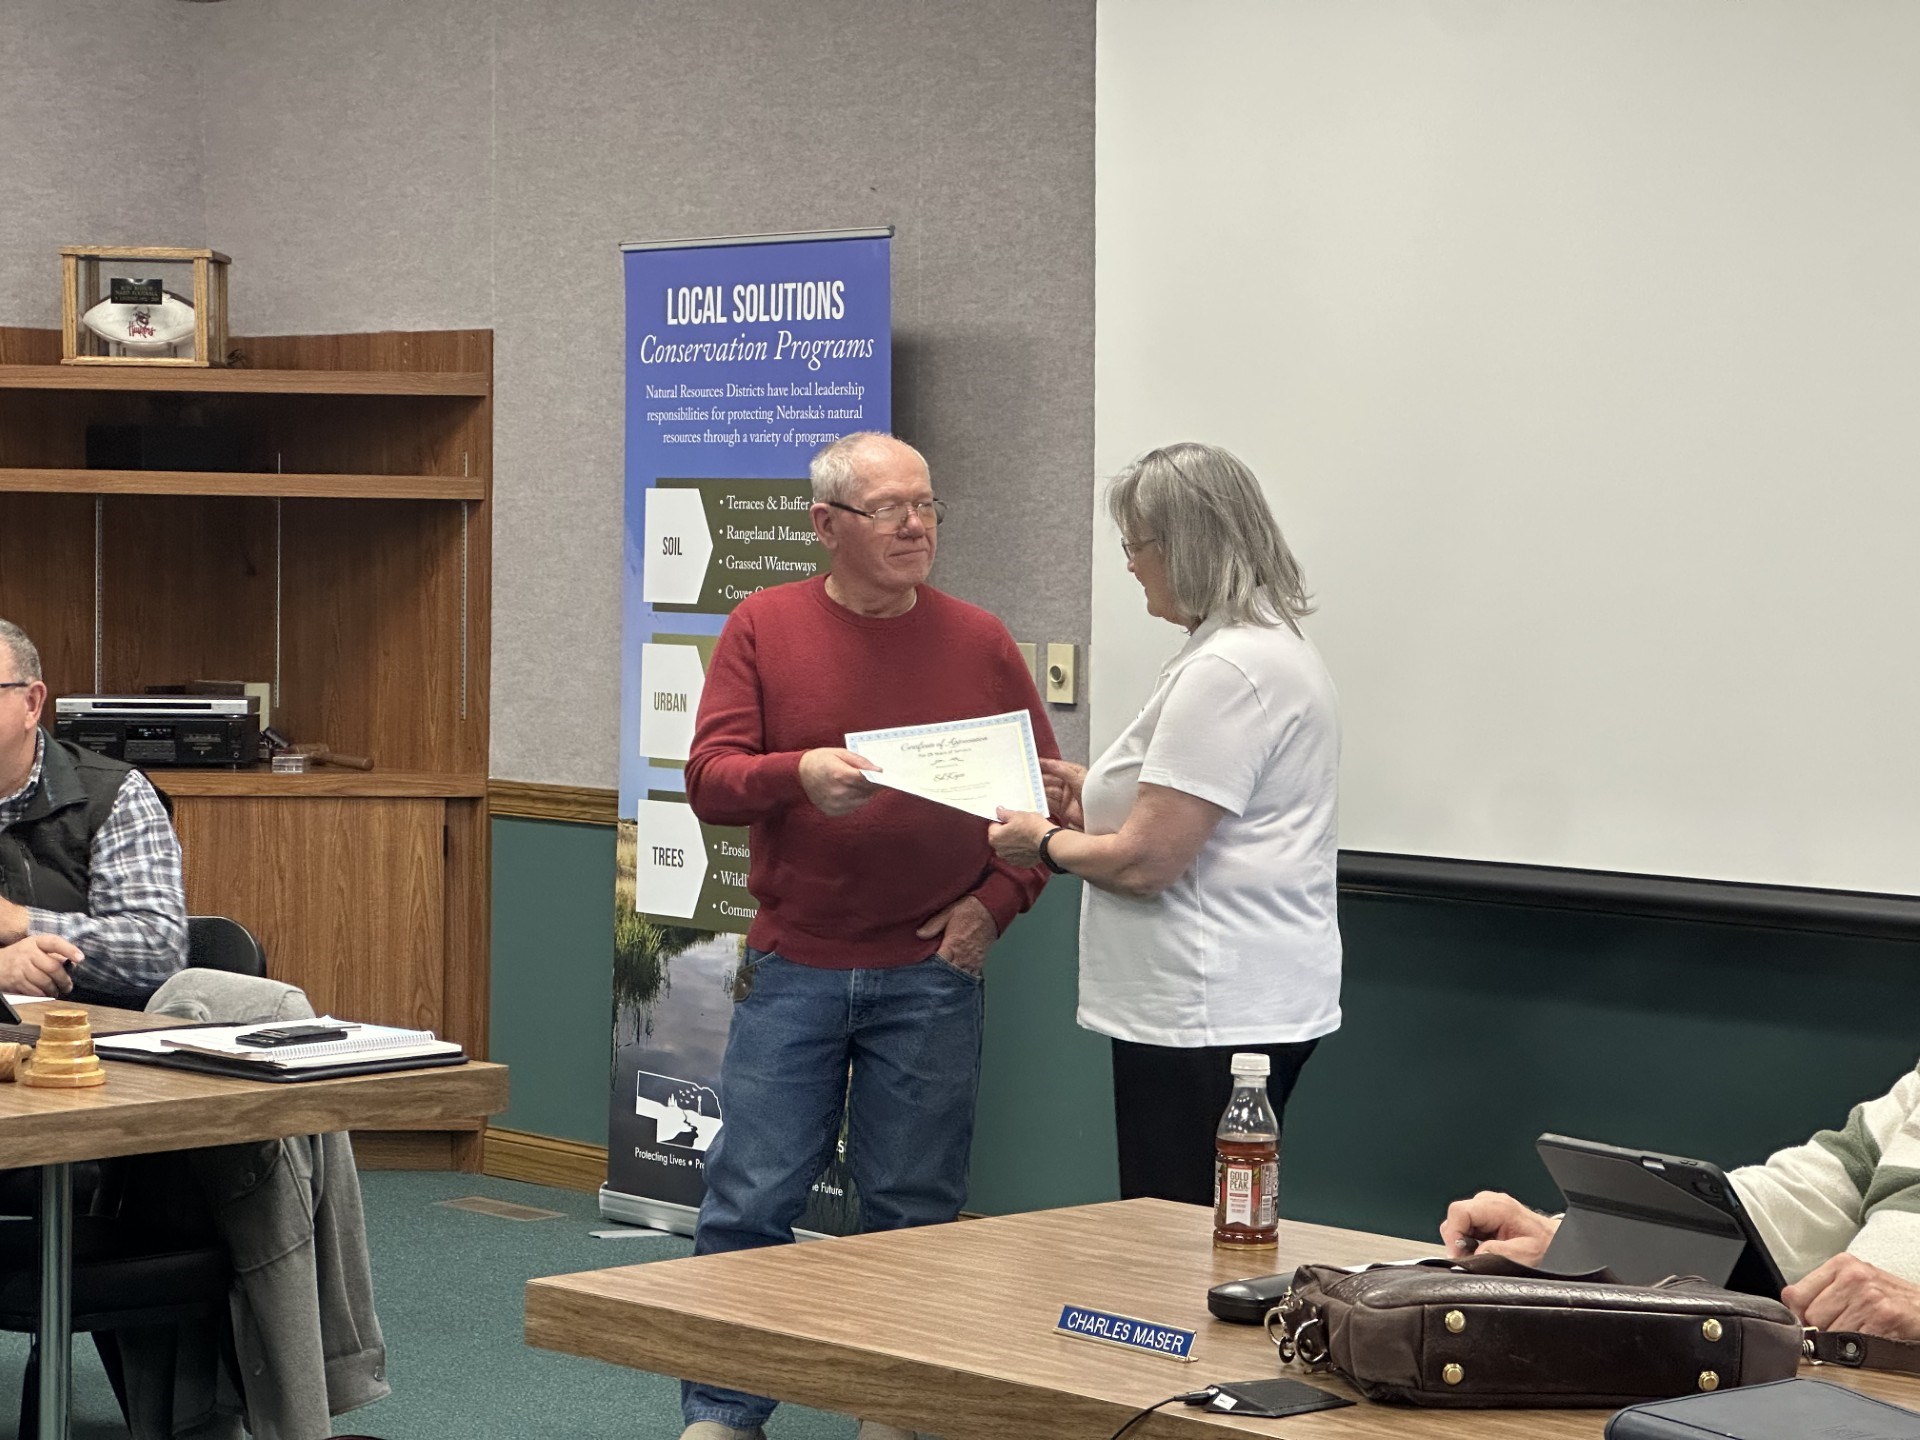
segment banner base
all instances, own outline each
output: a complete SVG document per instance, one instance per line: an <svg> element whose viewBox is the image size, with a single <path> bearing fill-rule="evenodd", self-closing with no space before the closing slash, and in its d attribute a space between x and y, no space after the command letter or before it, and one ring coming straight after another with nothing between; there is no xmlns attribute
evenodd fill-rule
<svg viewBox="0 0 1920 1440"><path fill-rule="evenodd" d="M598 1192L600 1214L605 1218L664 1231L692 1238L698 1213L697 1208L630 1194L604 1186Z"/></svg>
<svg viewBox="0 0 1920 1440"><path fill-rule="evenodd" d="M634 1195L603 1186L598 1193L600 1213L604 1218L663 1231L689 1238L693 1236L698 1213L696 1208ZM796 1228L794 1232L796 1240L815 1240L833 1238L825 1233Z"/></svg>

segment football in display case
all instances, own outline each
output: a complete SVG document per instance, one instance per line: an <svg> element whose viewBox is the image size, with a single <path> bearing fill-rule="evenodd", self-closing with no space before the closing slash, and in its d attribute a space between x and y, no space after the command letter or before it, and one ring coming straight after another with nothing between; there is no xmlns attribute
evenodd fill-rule
<svg viewBox="0 0 1920 1440"><path fill-rule="evenodd" d="M195 337L196 315L192 303L163 288L158 302L102 300L81 315L81 323L92 333L116 347L120 353L133 356L172 356L185 344L190 346Z"/></svg>
<svg viewBox="0 0 1920 1440"><path fill-rule="evenodd" d="M230 258L214 250L173 247L63 247L63 364L222 366L227 358L227 280Z"/></svg>

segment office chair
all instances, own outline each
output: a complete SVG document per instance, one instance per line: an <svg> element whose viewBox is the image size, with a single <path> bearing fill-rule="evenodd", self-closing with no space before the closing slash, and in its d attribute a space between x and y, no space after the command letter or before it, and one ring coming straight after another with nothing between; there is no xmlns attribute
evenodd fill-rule
<svg viewBox="0 0 1920 1440"><path fill-rule="evenodd" d="M225 916L197 916L188 918L188 965L262 978L268 973L263 949L254 935L241 924Z"/></svg>
<svg viewBox="0 0 1920 1440"><path fill-rule="evenodd" d="M74 1218L71 1293L72 1331L91 1333L124 1417L127 1412L127 1393L115 1330L173 1324L191 1320L209 1320L220 1326L229 1373L237 1378L238 1365L226 1327L231 1276L227 1250L219 1243L170 1242L125 1221L79 1215ZM38 1225L32 1217L0 1218L0 1329L34 1335L23 1381L17 1434L29 1437L37 1432L40 1347L38 1328Z"/></svg>
<svg viewBox="0 0 1920 1440"><path fill-rule="evenodd" d="M122 1219L77 1214L73 1219L72 1332L91 1333L124 1417L128 1401L116 1330L208 1320L217 1324L229 1373L238 1387L238 1365L227 1323L231 1274L227 1248L217 1240L201 1242L170 1237ZM18 1434L36 1434L38 1415L38 1280L39 1246L37 1219L30 1216L0 1217L0 1328L34 1336L23 1381ZM188 965L265 978L265 952L249 930L226 916L188 918Z"/></svg>

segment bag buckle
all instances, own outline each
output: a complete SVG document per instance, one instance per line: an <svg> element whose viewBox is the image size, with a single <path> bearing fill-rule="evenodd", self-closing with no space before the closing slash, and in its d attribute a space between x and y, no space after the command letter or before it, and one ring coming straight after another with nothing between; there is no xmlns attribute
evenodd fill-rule
<svg viewBox="0 0 1920 1440"><path fill-rule="evenodd" d="M1815 1365L1833 1364L1856 1368L1866 1364L1866 1349L1859 1336L1842 1332L1827 1336L1816 1327L1805 1327L1803 1331L1802 1352L1807 1361Z"/></svg>
<svg viewBox="0 0 1920 1440"><path fill-rule="evenodd" d="M1290 1293L1265 1316L1265 1328L1283 1363L1298 1363L1312 1372L1325 1368L1329 1359L1325 1327L1319 1315L1312 1308Z"/></svg>

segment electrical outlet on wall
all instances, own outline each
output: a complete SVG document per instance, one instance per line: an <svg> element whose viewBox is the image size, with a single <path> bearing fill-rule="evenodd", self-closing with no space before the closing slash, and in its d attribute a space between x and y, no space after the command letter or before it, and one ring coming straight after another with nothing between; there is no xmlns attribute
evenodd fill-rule
<svg viewBox="0 0 1920 1440"><path fill-rule="evenodd" d="M1044 683L1044 694L1047 701L1053 704L1070 705L1075 703L1077 676L1077 646L1069 643L1050 643L1046 646L1046 669Z"/></svg>

